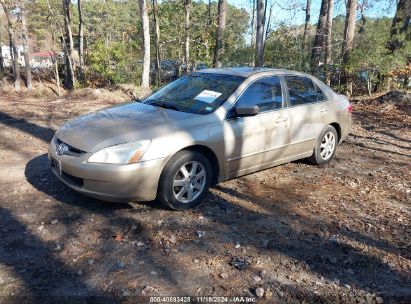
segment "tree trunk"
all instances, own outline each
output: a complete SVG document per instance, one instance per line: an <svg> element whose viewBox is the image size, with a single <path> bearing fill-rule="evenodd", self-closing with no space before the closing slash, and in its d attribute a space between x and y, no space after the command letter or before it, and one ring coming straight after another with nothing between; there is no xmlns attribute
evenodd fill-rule
<svg viewBox="0 0 411 304"><path fill-rule="evenodd" d="M305 20L304 30L303 34L302 43L302 49L305 50L306 50L307 47L306 42L308 34L308 31L311 14L311 0L307 0L306 2L305 15L306 15Z"/></svg>
<svg viewBox="0 0 411 304"><path fill-rule="evenodd" d="M251 26L251 47L254 48L255 44L255 37L256 39L255 30L255 14L256 4L255 0L251 0L252 4L252 11Z"/></svg>
<svg viewBox="0 0 411 304"><path fill-rule="evenodd" d="M15 31L14 25L11 14L10 13L9 8L6 3L2 0L0 3L2 4L4 12L6 16L7 22L7 29L9 37L10 47L10 52L12 60L13 73L14 79L14 86L16 91L20 91L20 68L18 62L18 54L16 45L15 34L14 29Z"/></svg>
<svg viewBox="0 0 411 304"><path fill-rule="evenodd" d="M184 60L186 73L190 72L189 62L189 58L190 38L189 32L190 24L190 18L191 4L191 0L183 0L185 11L185 33L184 52Z"/></svg>
<svg viewBox="0 0 411 304"><path fill-rule="evenodd" d="M224 51L223 42L224 44L224 33L226 26L227 1L228 0L219 0L218 3L218 27L216 33L216 42L214 55L213 66L218 68L222 68L221 57Z"/></svg>
<svg viewBox="0 0 411 304"><path fill-rule="evenodd" d="M367 89L369 97L371 97L372 93L372 80L369 76L368 74L367 79Z"/></svg>
<svg viewBox="0 0 411 304"><path fill-rule="evenodd" d="M346 91L347 95L352 96L352 76L350 73L348 66L350 59L353 47L354 36L355 30L356 12L357 6L357 0L347 0L346 9L346 17L345 22L344 37L342 53L343 61L343 82L346 86Z"/></svg>
<svg viewBox="0 0 411 304"><path fill-rule="evenodd" d="M54 68L55 78L56 80L57 94L59 97L61 94L60 85L60 81L58 67L58 62L57 58L54 58L53 60ZM56 55L53 51L53 56L57 56Z"/></svg>
<svg viewBox="0 0 411 304"><path fill-rule="evenodd" d="M264 7L264 18L263 16L264 24L264 30L265 34L263 36L263 55L264 53L265 45L266 31L268 31L268 26L266 22L267 19L266 19L268 3L268 0L265 0Z"/></svg>
<svg viewBox="0 0 411 304"><path fill-rule="evenodd" d="M149 21L146 1L144 0L139 0L140 17L142 25L143 37L144 50L143 61L143 68L141 86L144 88L149 88L150 84L149 80L150 72L150 42Z"/></svg>
<svg viewBox="0 0 411 304"><path fill-rule="evenodd" d="M365 30L365 28L367 20L365 15L364 14L364 5L362 5L360 6L361 18L361 22L360 27L358 31L358 34L360 34L364 32Z"/></svg>
<svg viewBox="0 0 411 304"><path fill-rule="evenodd" d="M272 4L270 7L268 19L266 25L266 27L264 39L264 46L263 48L265 52L265 49L266 41L270 32L270 25L272 16L272 12L273 6Z"/></svg>
<svg viewBox="0 0 411 304"><path fill-rule="evenodd" d="M63 12L64 20L66 35L67 36L66 38L68 41L68 49L71 55L73 53L74 47L74 43L72 34L71 23L71 16L70 7L71 1L69 0L63 0Z"/></svg>
<svg viewBox="0 0 411 304"><path fill-rule="evenodd" d="M78 40L79 38L79 51L78 49L79 56L79 60L80 70L82 71L84 63L84 26L82 14L82 9L81 0L77 0L78 11L79 17L79 35Z"/></svg>
<svg viewBox="0 0 411 304"><path fill-rule="evenodd" d="M64 52L65 60L65 73L64 84L65 88L70 89L74 89L76 78L75 80L75 76L73 54L74 45L73 40L71 27L70 8L70 0L62 0L63 13L64 19L64 24L65 30L64 37L62 37L62 43Z"/></svg>
<svg viewBox="0 0 411 304"><path fill-rule="evenodd" d="M270 32L270 25L272 16L272 12L273 6L272 4L270 7L268 19L267 21L265 33L264 42L266 41Z"/></svg>
<svg viewBox="0 0 411 304"><path fill-rule="evenodd" d="M13 30L10 30L9 34L10 44L10 49L11 57L13 62L12 64L13 68L14 84L16 91L20 91L20 67L18 61L18 52L17 50L15 36Z"/></svg>
<svg viewBox="0 0 411 304"><path fill-rule="evenodd" d="M54 72L56 81L57 91L57 95L59 96L61 95L60 84L60 80L58 66L58 60L56 52L55 53L56 35L55 37L58 28L59 28L59 32L62 37L63 35L62 31L57 25L52 23L52 18L47 18L48 21L51 29L52 41L52 45L51 50L52 48L52 59L54 66ZM52 16L54 17L55 16L51 6L49 0L46 0L48 7L49 15L48 17ZM65 47L63 47L64 51Z"/></svg>
<svg viewBox="0 0 411 304"><path fill-rule="evenodd" d="M262 67L263 66L264 48L264 30L265 20L264 11L265 13L264 4L264 0L257 0L257 18L256 40L255 57L255 61L254 66L258 67Z"/></svg>
<svg viewBox="0 0 411 304"><path fill-rule="evenodd" d="M26 86L28 90L32 90L32 80L31 73L30 60L29 39L27 27L26 14L25 9L24 7L20 7L21 11L22 32L22 40L24 52L25 69L26 77Z"/></svg>
<svg viewBox="0 0 411 304"><path fill-rule="evenodd" d="M252 6L252 15L250 29L251 27L251 43L250 41L251 46L251 50L253 50L250 62L250 66L254 65L255 57L255 53L254 48L255 50L256 36L256 21L255 23L256 15L255 11L256 9L256 0L251 0Z"/></svg>
<svg viewBox="0 0 411 304"><path fill-rule="evenodd" d="M411 7L411 3L409 3L407 8L407 0L398 0L397 5L396 12L393 20L390 32L390 38L387 44L387 47L390 52L393 53L402 47L405 41L411 40L411 34L407 32L410 21Z"/></svg>
<svg viewBox="0 0 411 304"><path fill-rule="evenodd" d="M326 30L326 26L328 7L328 0L322 0L321 4L320 13L317 25L316 33L312 50L311 57L311 70L313 74L318 74L318 70L323 54L324 47L325 41Z"/></svg>
<svg viewBox="0 0 411 304"><path fill-rule="evenodd" d="M0 44L0 73L4 71L4 59L2 54L1 43ZM0 43L2 40L2 26L0 26Z"/></svg>
<svg viewBox="0 0 411 304"><path fill-rule="evenodd" d="M326 78L325 80L327 85L330 85L331 81L331 75L330 68L332 57L332 24L333 20L334 4L334 0L329 0L328 5L327 17L326 28L327 29L326 33L325 54L325 64Z"/></svg>
<svg viewBox="0 0 411 304"><path fill-rule="evenodd" d="M157 81L157 86L161 86L161 62L160 41L160 30L158 16L158 5L157 0L153 0L153 16L155 31L155 37L156 57L156 69L157 73L156 77Z"/></svg>
<svg viewBox="0 0 411 304"><path fill-rule="evenodd" d="M208 3L208 16L207 25L210 26L211 26L212 22L211 17L211 0L209 0Z"/></svg>

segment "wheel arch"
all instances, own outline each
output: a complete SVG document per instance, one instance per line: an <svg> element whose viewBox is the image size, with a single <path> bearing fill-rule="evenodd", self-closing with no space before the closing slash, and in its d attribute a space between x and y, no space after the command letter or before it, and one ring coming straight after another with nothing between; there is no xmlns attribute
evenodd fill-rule
<svg viewBox="0 0 411 304"><path fill-rule="evenodd" d="M335 129L337 133L338 138L337 142L339 143L342 137L341 128L341 126L336 122L332 122L334 123L330 123L329 125L335 128Z"/></svg>

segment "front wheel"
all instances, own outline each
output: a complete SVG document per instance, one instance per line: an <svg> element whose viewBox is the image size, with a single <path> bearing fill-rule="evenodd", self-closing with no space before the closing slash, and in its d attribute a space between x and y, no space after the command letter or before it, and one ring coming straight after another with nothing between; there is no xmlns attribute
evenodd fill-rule
<svg viewBox="0 0 411 304"><path fill-rule="evenodd" d="M313 155L308 158L309 161L314 164L321 165L327 164L331 161L335 154L338 141L338 134L333 126L329 125L322 131L320 135L315 148L313 152Z"/></svg>
<svg viewBox="0 0 411 304"><path fill-rule="evenodd" d="M174 210L185 210L193 207L199 204L207 193L211 183L211 166L207 158L202 154L195 151L183 150L173 156L165 167L160 178L157 199L165 206Z"/></svg>

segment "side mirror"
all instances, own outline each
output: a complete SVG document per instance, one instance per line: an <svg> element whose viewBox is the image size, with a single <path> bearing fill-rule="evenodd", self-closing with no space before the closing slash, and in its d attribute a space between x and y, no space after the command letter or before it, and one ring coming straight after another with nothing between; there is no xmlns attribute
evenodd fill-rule
<svg viewBox="0 0 411 304"><path fill-rule="evenodd" d="M259 107L256 105L239 105L235 110L235 116L240 117L250 116L254 116L258 114L259 112Z"/></svg>

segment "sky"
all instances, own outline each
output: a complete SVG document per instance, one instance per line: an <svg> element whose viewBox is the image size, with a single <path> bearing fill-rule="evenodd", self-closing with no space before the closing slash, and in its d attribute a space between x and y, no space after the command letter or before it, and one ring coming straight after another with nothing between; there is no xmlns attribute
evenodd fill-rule
<svg viewBox="0 0 411 304"><path fill-rule="evenodd" d="M274 28L276 23L285 22L292 25L296 25L304 23L305 19L305 13L303 10L306 4L306 0L268 0L268 10L273 3L273 14ZM364 14L369 17L379 18L384 16L393 17L395 13L396 5L396 0L359 0L360 3L368 2L368 7L364 10ZM311 7L311 23L316 23L317 22L321 4L321 0L312 0ZM252 0L227 0L230 4L247 9L250 12L252 8ZM345 15L345 0L335 0L334 9L334 17L341 14ZM360 17L359 13L356 17Z"/></svg>

